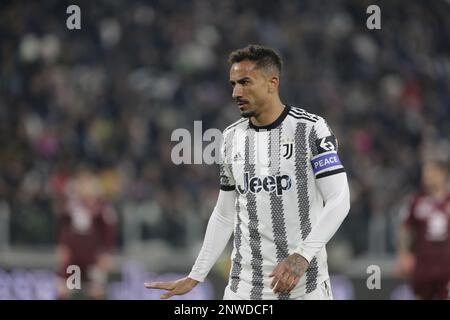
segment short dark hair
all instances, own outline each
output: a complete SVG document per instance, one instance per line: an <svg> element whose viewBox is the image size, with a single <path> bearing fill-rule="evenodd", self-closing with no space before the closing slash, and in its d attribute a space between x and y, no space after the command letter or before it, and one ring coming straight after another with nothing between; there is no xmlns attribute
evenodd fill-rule
<svg viewBox="0 0 450 320"><path fill-rule="evenodd" d="M252 44L243 48L235 50L230 54L229 59L229 63L232 64L240 62L245 60L256 61L256 68L263 68L267 70L270 69L275 68L281 76L282 66L282 60L279 54L275 50L271 48L258 45L252 45Z"/></svg>

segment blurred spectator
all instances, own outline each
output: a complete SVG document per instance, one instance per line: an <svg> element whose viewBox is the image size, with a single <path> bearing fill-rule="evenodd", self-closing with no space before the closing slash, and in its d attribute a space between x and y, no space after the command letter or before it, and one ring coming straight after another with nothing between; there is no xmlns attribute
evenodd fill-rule
<svg viewBox="0 0 450 320"><path fill-rule="evenodd" d="M102 299L105 295L105 288L108 278L108 274L112 266L112 254L116 244L115 239L116 216L114 210L104 199L98 178L86 169L81 169L75 176L68 181L64 191L56 201L56 211L58 215L58 243L57 252L60 268L59 273L61 278L60 289L60 297L64 299L70 296L71 292L66 288L66 280L69 275L66 271L68 266L75 265L79 267L81 272L82 289L89 298Z"/></svg>

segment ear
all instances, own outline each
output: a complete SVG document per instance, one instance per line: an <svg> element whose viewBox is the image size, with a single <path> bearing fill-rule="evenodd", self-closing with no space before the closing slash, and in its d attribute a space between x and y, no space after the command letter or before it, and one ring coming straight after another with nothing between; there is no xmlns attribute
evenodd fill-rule
<svg viewBox="0 0 450 320"><path fill-rule="evenodd" d="M274 93L278 91L279 85L279 77L277 76L272 76L269 81L269 93Z"/></svg>

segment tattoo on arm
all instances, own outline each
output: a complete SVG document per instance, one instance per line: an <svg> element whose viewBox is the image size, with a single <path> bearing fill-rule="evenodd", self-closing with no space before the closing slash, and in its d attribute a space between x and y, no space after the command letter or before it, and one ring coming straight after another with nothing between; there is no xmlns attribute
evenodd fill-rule
<svg viewBox="0 0 450 320"><path fill-rule="evenodd" d="M308 261L300 255L296 253L294 253L288 257L286 261L287 265L288 268L291 274L298 277L302 276L306 271L309 265Z"/></svg>

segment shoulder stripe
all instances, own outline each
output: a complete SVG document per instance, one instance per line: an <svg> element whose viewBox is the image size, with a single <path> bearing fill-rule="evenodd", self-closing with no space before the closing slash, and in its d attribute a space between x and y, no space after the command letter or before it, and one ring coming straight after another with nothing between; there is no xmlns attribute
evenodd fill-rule
<svg viewBox="0 0 450 320"><path fill-rule="evenodd" d="M224 133L227 129L228 130L234 127L247 120L249 119L243 118L242 118L238 120L224 129Z"/></svg>
<svg viewBox="0 0 450 320"><path fill-rule="evenodd" d="M319 117L313 114L309 113L302 109L291 109L292 112L300 116L304 116L309 117L315 120L319 120Z"/></svg>
<svg viewBox="0 0 450 320"><path fill-rule="evenodd" d="M294 118L298 119L302 119L315 123L318 121L311 118L304 116L300 116L296 114L292 113L290 113L288 114Z"/></svg>
<svg viewBox="0 0 450 320"><path fill-rule="evenodd" d="M298 107L291 107L291 111L294 111L300 113L305 113L307 112L303 109Z"/></svg>
<svg viewBox="0 0 450 320"><path fill-rule="evenodd" d="M304 112L305 110L301 108L295 106L291 106L291 110L293 111Z"/></svg>
<svg viewBox="0 0 450 320"><path fill-rule="evenodd" d="M293 106L292 105L291 110L299 113L303 113L309 115L313 117L317 117L318 119L318 115L316 115L307 111L306 110L299 107L295 107Z"/></svg>

